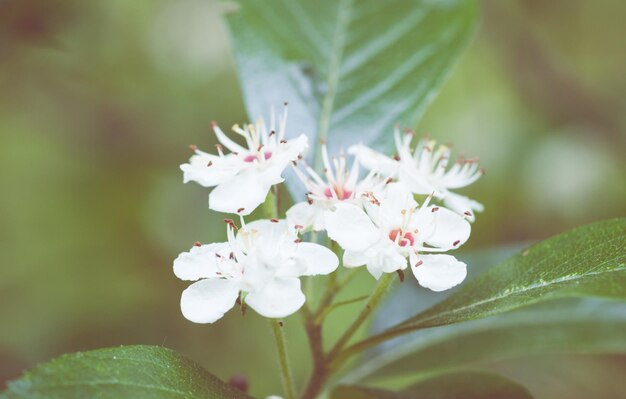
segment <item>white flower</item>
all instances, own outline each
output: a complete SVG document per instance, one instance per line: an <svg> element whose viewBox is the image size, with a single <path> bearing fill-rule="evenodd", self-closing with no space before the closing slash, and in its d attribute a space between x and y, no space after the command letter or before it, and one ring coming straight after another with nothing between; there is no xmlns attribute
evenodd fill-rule
<svg viewBox="0 0 626 399"><path fill-rule="evenodd" d="M191 321L198 323L212 323L221 318L236 302L238 298L261 315L272 318L282 318L295 312L303 305L305 298L300 287L300 276L332 273L338 266L337 256L330 250L318 244L299 241L293 229L288 229L285 220L259 220L242 226L235 237L233 222L229 220L228 235L228 242L195 246L188 252L181 253L174 262L174 272L179 279L195 281L183 293L181 299L182 314Z"/></svg>
<svg viewBox="0 0 626 399"><path fill-rule="evenodd" d="M307 189L307 200L293 205L286 213L287 220L290 226L297 226L304 229L311 227L316 231L325 230L326 220L333 217L333 211L336 204L341 203L350 203L359 206L368 200L370 193L381 191L386 182L374 172L370 172L365 178L359 180L359 165L356 159L348 170L345 156L342 151L338 158L329 159L326 146L322 145L322 152L325 180L321 177L311 168L305 164L306 174L297 168L293 168Z"/></svg>
<svg viewBox="0 0 626 399"><path fill-rule="evenodd" d="M464 187L476 181L484 173L475 160L459 159L450 169L446 170L449 162L451 150L448 146L442 145L436 148L436 141L426 139L420 140L412 154L410 146L413 134L408 133L401 137L399 128L395 127L394 135L398 156L390 158L361 144L349 148L349 153L353 154L359 161L365 167L383 174L397 177L400 182L408 187L414 194L429 194L434 193L435 197L443 200L444 205L458 213L466 216L470 221L474 221L474 212L484 210L483 205L464 196L451 192L450 190Z"/></svg>
<svg viewBox="0 0 626 399"><path fill-rule="evenodd" d="M290 141L284 140L287 114L286 105L277 130L275 118L272 111L269 129L261 119L255 125L251 124L242 128L235 124L231 130L244 137L247 147L239 145L226 136L220 128L213 122L212 127L221 145L217 145L218 155L212 155L196 149L189 162L180 166L184 174L184 182L194 181L205 187L216 186L209 196L209 208L216 211L248 215L264 202L272 185L283 182L282 173L289 163L296 160L308 146L308 139L304 134ZM224 154L222 146L226 147L232 153Z"/></svg>
<svg viewBox="0 0 626 399"><path fill-rule="evenodd" d="M368 270L377 279L383 274L406 269L408 256L411 268L420 285L435 291L440 291L451 288L463 281L466 275L466 265L452 256L439 254L427 255L422 254L443 252L460 247L469 237L471 228L469 223L461 216L443 207L429 206L430 197L420 207L406 187L398 183L390 183L373 204L367 204L367 213L352 204L338 204L331 223L326 226L329 237L338 242L345 250L343 260L344 266L351 267L366 265Z"/></svg>

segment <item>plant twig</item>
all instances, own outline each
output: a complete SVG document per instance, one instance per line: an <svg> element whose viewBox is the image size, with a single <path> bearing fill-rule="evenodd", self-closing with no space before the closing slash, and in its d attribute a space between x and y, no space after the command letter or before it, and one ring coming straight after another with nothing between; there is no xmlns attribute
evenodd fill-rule
<svg viewBox="0 0 626 399"><path fill-rule="evenodd" d="M395 276L391 273L384 273L378 285L375 290L371 295L368 301L354 322L353 322L339 339L329 353L329 359L331 360L342 350L345 345L377 306L384 296L393 282Z"/></svg>
<svg viewBox="0 0 626 399"><path fill-rule="evenodd" d="M276 319L271 319L270 321L276 342L278 357L281 369L281 378L284 392L286 399L296 399L296 390L292 371L289 364L287 350L286 341L283 328L284 325L282 320Z"/></svg>

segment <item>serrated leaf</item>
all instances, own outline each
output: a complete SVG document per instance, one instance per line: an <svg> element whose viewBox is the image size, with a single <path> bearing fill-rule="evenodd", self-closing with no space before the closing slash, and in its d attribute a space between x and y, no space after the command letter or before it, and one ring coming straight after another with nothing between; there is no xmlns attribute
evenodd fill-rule
<svg viewBox="0 0 626 399"><path fill-rule="evenodd" d="M385 340L423 328L450 324L494 315L546 300L569 297L592 296L626 299L626 218L604 221L580 227L538 243L525 250L464 285L457 292L441 302L398 325L368 339L358 346L364 348L372 346Z"/></svg>
<svg viewBox="0 0 626 399"><path fill-rule="evenodd" d="M332 152L358 142L369 144L391 145L391 127L396 123L414 125L434 96L471 36L476 17L474 0L394 0L390 1L364 0L317 1L313 0L238 0L241 9L228 17L241 86L249 116L254 119L267 114L270 106L289 102L292 134L308 133L312 144L322 139L327 141Z"/></svg>
<svg viewBox="0 0 626 399"><path fill-rule="evenodd" d="M9 383L7 389L3 394L6 399L42 399L127 398L138 399L142 398L161 399L252 399L251 397L230 387L195 363L168 349L155 346L126 346L128 347L110 348L64 355L34 368L19 379Z"/></svg>
<svg viewBox="0 0 626 399"><path fill-rule="evenodd" d="M495 361L536 355L559 354L626 353L626 303L597 299L575 298L562 300L546 304L538 304L522 310L488 318L440 327L435 329L421 330L385 343L363 359L340 380L344 383L355 383L359 381L404 375L416 376L462 368L472 365L485 364Z"/></svg>
<svg viewBox="0 0 626 399"><path fill-rule="evenodd" d="M459 398L470 399L491 399L496 398L519 399L533 399L527 390L517 383L496 374L473 371L466 371L440 375L424 380L401 392L395 392L379 389L354 386L340 386L333 391L330 399L343 399L347 398L354 399L455 399Z"/></svg>

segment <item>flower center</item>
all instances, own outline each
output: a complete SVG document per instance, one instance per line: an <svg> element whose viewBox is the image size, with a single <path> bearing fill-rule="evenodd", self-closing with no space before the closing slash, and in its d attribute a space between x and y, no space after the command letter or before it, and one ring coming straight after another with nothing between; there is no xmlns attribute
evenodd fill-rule
<svg viewBox="0 0 626 399"><path fill-rule="evenodd" d="M333 190L339 200L345 200L350 198L352 194L352 191L341 189L343 188L334 187ZM326 187L324 191L324 195L328 198L333 198L333 193L332 195L331 187Z"/></svg>
<svg viewBox="0 0 626 399"><path fill-rule="evenodd" d="M257 154L249 154L244 158L244 162L246 162L250 163L258 159ZM268 151L269 152L264 152L264 159L267 160L271 158L272 157L272 153Z"/></svg>
<svg viewBox="0 0 626 399"><path fill-rule="evenodd" d="M400 247L413 246L415 242L415 238L411 232L405 232L403 233L401 229L393 229L389 234L389 239L395 242L397 242Z"/></svg>

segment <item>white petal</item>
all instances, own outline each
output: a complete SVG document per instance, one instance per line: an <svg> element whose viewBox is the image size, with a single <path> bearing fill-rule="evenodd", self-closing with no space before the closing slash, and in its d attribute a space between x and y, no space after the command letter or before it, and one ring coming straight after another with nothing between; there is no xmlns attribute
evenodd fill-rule
<svg viewBox="0 0 626 399"><path fill-rule="evenodd" d="M387 156L379 152L373 150L362 144L352 146L348 149L348 153L354 155L361 165L370 170L373 170L378 172L385 177L392 177L396 175L399 166L398 162Z"/></svg>
<svg viewBox="0 0 626 399"><path fill-rule="evenodd" d="M462 215L465 215L469 221L473 222L475 219L474 212L481 212L485 209L483 205L467 197L456 194L451 192L447 192L443 200L444 205L450 209Z"/></svg>
<svg viewBox="0 0 626 399"><path fill-rule="evenodd" d="M227 181L240 172L244 166L242 161L234 155L228 155L221 157L205 153L201 151L196 151L196 154L191 157L189 163L180 165L180 168L183 172L184 183L194 181L205 187L211 187Z"/></svg>
<svg viewBox="0 0 626 399"><path fill-rule="evenodd" d="M418 258L422 263L416 267L414 262L411 266L413 273L421 286L425 287L437 292L449 289L459 284L465 279L467 272L465 263L458 261L455 257L448 255L419 255Z"/></svg>
<svg viewBox="0 0 626 399"><path fill-rule="evenodd" d="M328 236L339 244L343 249L355 251L364 250L379 240L380 232L364 211L355 205L347 203L340 203L335 206L335 210L325 212L325 223Z"/></svg>
<svg viewBox="0 0 626 399"><path fill-rule="evenodd" d="M366 256L365 251L357 251L345 250L343 256L343 265L346 267L356 267L365 265L368 261L370 259Z"/></svg>
<svg viewBox="0 0 626 399"><path fill-rule="evenodd" d="M209 277L215 277L218 270L217 265L217 254L221 255L226 261L231 250L228 243L212 243L214 244L203 245L198 247L194 246L190 251L181 253L174 261L173 269L175 274L179 279L186 280L196 280Z"/></svg>
<svg viewBox="0 0 626 399"><path fill-rule="evenodd" d="M219 279L205 279L194 283L184 290L181 297L181 309L184 317L193 322L198 323L213 323L222 317L224 313L231 309L234 305L239 293L239 286L237 282L231 280Z"/></svg>
<svg viewBox="0 0 626 399"><path fill-rule="evenodd" d="M385 190L380 194L378 198L380 205L371 207L371 211L379 225L394 228L402 225L405 218L402 211L409 211L416 208L417 204L413 195L406 186L400 183L391 183L387 185Z"/></svg>
<svg viewBox="0 0 626 399"><path fill-rule="evenodd" d="M420 235L420 239L424 239L427 244L433 247L440 248L446 248L450 249L459 247L465 243L469 237L471 232L471 225L464 217L443 207L435 207L431 206L423 215L432 217L430 229L426 228L426 235ZM438 208L435 212L431 210Z"/></svg>
<svg viewBox="0 0 626 399"><path fill-rule="evenodd" d="M406 257L399 251L397 246L390 240L382 240L379 244L371 249L369 251L375 251L376 255L371 257L367 264L368 271L377 279L379 278L382 273L389 273L405 269L407 265Z"/></svg>
<svg viewBox="0 0 626 399"><path fill-rule="evenodd" d="M401 159L401 166L399 170L398 178L401 183L405 184L407 188L416 194L430 194L434 192L437 193L436 189L428 180L425 175L424 177L413 163L413 158L406 161Z"/></svg>
<svg viewBox="0 0 626 399"><path fill-rule="evenodd" d="M324 213L326 209L316 203L310 204L307 202L301 202L292 206L286 213L287 222L291 228L297 225L301 226L305 229L311 227L317 231L325 229L324 218Z"/></svg>
<svg viewBox="0 0 626 399"><path fill-rule="evenodd" d="M237 240L243 248L248 248L249 234L253 236L255 243L255 247L262 251L265 256L273 257L277 254L281 246L287 243L292 243L297 238L293 232L293 229L290 229L285 220L280 220L273 222L267 219L261 219L246 224L245 228L240 229L237 235Z"/></svg>
<svg viewBox="0 0 626 399"><path fill-rule="evenodd" d="M277 278L272 280L261 289L249 293L245 298L245 302L252 308L262 316L272 318L278 318L285 317L297 311L305 303L305 297L300 288L300 280L297 278L291 278L287 279Z"/></svg>
<svg viewBox="0 0 626 399"><path fill-rule="evenodd" d="M295 256L296 262L304 264L306 267L305 275L316 275L329 274L337 269L339 262L338 258L330 249L318 244L306 242L302 242L297 245Z"/></svg>
<svg viewBox="0 0 626 399"><path fill-rule="evenodd" d="M218 185L209 195L209 208L216 211L230 213L238 213L244 215L248 215L264 202L272 185L265 182L254 169L250 169L245 172L233 177L229 180ZM243 208L241 212L237 211Z"/></svg>

